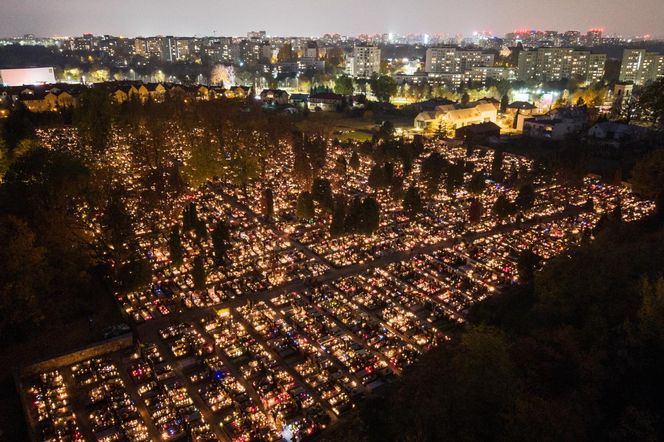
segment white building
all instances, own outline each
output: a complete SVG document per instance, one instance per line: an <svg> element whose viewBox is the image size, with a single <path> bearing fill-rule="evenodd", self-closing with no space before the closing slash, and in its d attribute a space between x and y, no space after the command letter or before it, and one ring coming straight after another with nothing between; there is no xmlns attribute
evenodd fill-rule
<svg viewBox="0 0 664 442"><path fill-rule="evenodd" d="M497 118L497 107L492 103L481 100L472 105L465 107L455 104L437 106L434 111L429 111L421 112L415 119L414 124L415 128L425 130L434 130L442 123L454 130L471 125L491 122L496 124Z"/></svg>
<svg viewBox="0 0 664 442"><path fill-rule="evenodd" d="M518 67L518 79L525 81L531 80L542 81L554 81L577 78L590 83L601 80L604 76L606 60L606 54L594 54L587 51L575 50L571 48L538 48L537 50L523 51L519 54Z"/></svg>
<svg viewBox="0 0 664 442"><path fill-rule="evenodd" d="M587 114L583 110L576 108L559 108L546 115L529 118L524 120L523 125L523 135L529 137L556 140L563 140L580 132L585 126L587 119Z"/></svg>
<svg viewBox="0 0 664 442"><path fill-rule="evenodd" d="M39 68L9 69L0 69L0 85L13 87L14 86L34 85L43 84L52 84L56 82L54 71L54 67L43 67Z"/></svg>
<svg viewBox="0 0 664 442"><path fill-rule="evenodd" d="M483 66L478 66L473 68L465 73L465 81L469 82L485 84L488 79L497 80L507 80L509 81L516 80L516 69L507 67Z"/></svg>
<svg viewBox="0 0 664 442"><path fill-rule="evenodd" d="M639 85L664 77L664 55L655 53L648 52L642 49L624 49L619 80L622 82L632 82Z"/></svg>
<svg viewBox="0 0 664 442"><path fill-rule="evenodd" d="M491 67L494 63L494 54L485 54L481 51L461 50L451 47L444 47L442 48L428 48L426 52L425 71L429 73L463 73L471 70L476 67Z"/></svg>
<svg viewBox="0 0 664 442"><path fill-rule="evenodd" d="M350 76L358 78L369 78L374 74L380 74L381 51L379 47L366 45L359 45L354 47L352 57L347 58L346 67L346 73Z"/></svg>

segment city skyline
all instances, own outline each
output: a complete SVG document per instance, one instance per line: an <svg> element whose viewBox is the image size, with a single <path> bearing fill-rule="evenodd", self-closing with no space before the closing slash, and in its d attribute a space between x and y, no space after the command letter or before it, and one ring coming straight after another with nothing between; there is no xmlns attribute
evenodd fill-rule
<svg viewBox="0 0 664 442"><path fill-rule="evenodd" d="M132 4L124 0L111 4L93 4L79 0L67 0L68 14L58 17L63 5L32 0L8 0L3 9L0 25L4 37L34 34L39 36L78 35L85 33L120 35L129 37L153 35L245 35L248 31L265 29L269 35L300 36L318 36L336 33L347 35L386 33L408 34L415 33L469 35L476 31L488 32L500 36L517 29L564 30L584 31L593 28L603 28L607 34L664 36L664 30L660 25L664 12L664 3L656 0L637 0L638 7L625 8L623 3L613 0L607 2L591 1L580 4L567 0L558 3L556 9L535 18L529 15L536 7L518 0L510 0L499 5L484 0L468 5L454 6L426 0L417 0L409 9L400 4L384 5L375 0L356 4L348 0L333 2L326 0L303 4L290 0L281 3L277 9L267 0L256 0L252 11L248 14L246 5L235 4L223 5L213 0L199 0L184 8L172 1L160 2L148 1ZM173 14L174 7L178 8L178 14Z"/></svg>

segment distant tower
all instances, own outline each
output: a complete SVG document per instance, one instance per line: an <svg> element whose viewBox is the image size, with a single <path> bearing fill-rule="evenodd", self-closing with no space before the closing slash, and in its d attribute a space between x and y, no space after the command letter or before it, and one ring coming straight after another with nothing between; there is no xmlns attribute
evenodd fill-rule
<svg viewBox="0 0 664 442"><path fill-rule="evenodd" d="M597 46L601 44L602 42L603 30L600 28L595 28L589 30L586 35L586 42L588 46Z"/></svg>

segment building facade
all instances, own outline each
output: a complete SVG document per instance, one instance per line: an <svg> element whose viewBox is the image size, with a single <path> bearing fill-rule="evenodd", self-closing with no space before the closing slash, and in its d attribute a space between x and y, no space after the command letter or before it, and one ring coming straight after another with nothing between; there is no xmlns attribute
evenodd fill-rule
<svg viewBox="0 0 664 442"><path fill-rule="evenodd" d="M486 54L481 51L463 50L459 50L455 48L428 48L426 52L425 71L429 73L461 73L469 71L477 67L492 67L494 63L494 54Z"/></svg>
<svg viewBox="0 0 664 442"><path fill-rule="evenodd" d="M519 54L517 79L525 81L531 80L542 81L556 81L564 79L581 79L589 83L601 80L604 76L606 61L606 54L597 54L586 51L569 48L538 48L537 50L523 51Z"/></svg>
<svg viewBox="0 0 664 442"><path fill-rule="evenodd" d="M664 55L650 52L642 49L624 49L619 80L622 82L630 82L639 85L664 77Z"/></svg>
<svg viewBox="0 0 664 442"><path fill-rule="evenodd" d="M353 48L352 56L347 59L346 68L346 73L352 77L361 78L369 78L374 74L380 74L381 50L377 46L363 45L358 45Z"/></svg>

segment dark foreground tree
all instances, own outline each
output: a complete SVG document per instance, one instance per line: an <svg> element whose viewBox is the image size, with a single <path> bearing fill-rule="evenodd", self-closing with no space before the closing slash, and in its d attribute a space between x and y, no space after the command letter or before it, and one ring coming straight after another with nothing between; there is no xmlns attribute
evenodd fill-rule
<svg viewBox="0 0 664 442"><path fill-rule="evenodd" d="M229 251L231 247L231 239L230 230L227 223L223 221L219 221L213 229L211 237L213 246L214 258L219 262L227 260Z"/></svg>
<svg viewBox="0 0 664 442"><path fill-rule="evenodd" d="M423 203L419 191L415 186L411 185L407 190L404 197L403 202L403 210L409 217L414 218L423 211Z"/></svg>
<svg viewBox="0 0 664 442"><path fill-rule="evenodd" d="M103 151L108 145L110 138L113 119L113 109L110 96L103 88L90 88L83 92L79 98L79 103L74 115L74 120L82 139L96 151Z"/></svg>
<svg viewBox="0 0 664 442"><path fill-rule="evenodd" d="M193 281L194 289L198 291L202 291L205 289L207 280L204 262L204 258L201 253L194 258L192 268L192 272L191 276Z"/></svg>
<svg viewBox="0 0 664 442"><path fill-rule="evenodd" d="M182 245L179 227L176 225L174 225L171 230L168 242L171 261L174 265L181 265L183 262L184 250Z"/></svg>
<svg viewBox="0 0 664 442"><path fill-rule="evenodd" d="M296 205L296 215L298 219L307 221L313 219L315 215L315 208L313 199L310 193L306 191L300 193L297 200Z"/></svg>

